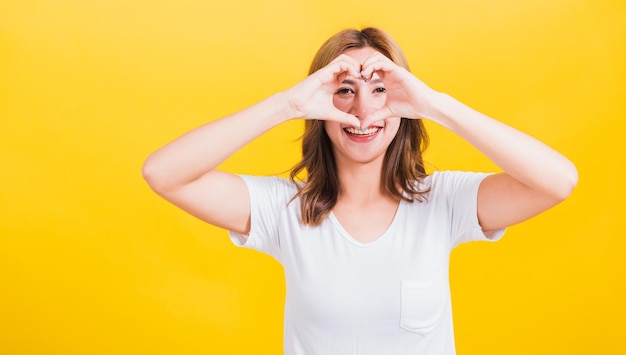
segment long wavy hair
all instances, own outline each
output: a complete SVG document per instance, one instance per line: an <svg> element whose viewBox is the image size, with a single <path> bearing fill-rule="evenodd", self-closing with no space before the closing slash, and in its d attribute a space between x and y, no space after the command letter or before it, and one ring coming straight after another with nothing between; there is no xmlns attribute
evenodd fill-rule
<svg viewBox="0 0 626 355"><path fill-rule="evenodd" d="M291 178L299 187L294 199L300 197L302 224L317 226L325 219L336 204L340 188L337 168L331 142L324 128L324 120L306 120L302 142L302 160L291 169ZM429 190L419 183L427 176L423 162L422 154L428 145L428 136L421 119L410 119L402 118L397 134L390 144L385 154L381 174L381 187L389 196L411 202L425 200ZM369 27L361 30L349 29L341 31L330 38L321 46L314 58L309 70L309 75L324 67L341 54L350 49L355 48L371 47L386 56L398 65L409 70L408 62L398 45L390 36L380 29ZM300 184L299 174L305 170L307 175L306 182Z"/></svg>

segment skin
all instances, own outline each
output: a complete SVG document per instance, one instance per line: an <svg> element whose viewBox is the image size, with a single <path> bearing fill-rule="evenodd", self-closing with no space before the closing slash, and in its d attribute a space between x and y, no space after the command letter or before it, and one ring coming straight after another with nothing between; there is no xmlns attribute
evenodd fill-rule
<svg viewBox="0 0 626 355"><path fill-rule="evenodd" d="M354 135L347 132L353 126L331 121L325 122L325 129L332 143L339 175L340 189L337 203L332 211L345 230L357 240L364 243L372 242L383 234L392 221L400 201L388 196L380 189L380 175L385 153L398 131L401 118L389 117L371 123L363 124L372 114L383 108L387 99L386 86L378 75L374 73L368 81L361 76L355 77L346 75L333 95L333 103L335 107L358 118L362 129L375 128L377 133L365 136ZM371 47L349 50L344 53L349 59L359 66L376 52Z"/></svg>
<svg viewBox="0 0 626 355"><path fill-rule="evenodd" d="M384 151L397 131L400 117L429 119L449 129L470 143L500 167L502 171L483 180L478 193L478 219L487 236L494 230L515 224L537 215L564 200L576 185L578 177L576 169L570 161L546 145L527 135L472 109L446 94L432 90L414 75L371 48L348 50L323 68L287 90L276 94L246 109L193 130L153 153L144 164L143 175L155 192L182 209L211 224L243 234L241 242L245 242L250 229L250 208L247 187L238 176L214 169L235 152L276 125L291 119L323 119L337 159L340 187L338 201L332 212L354 239L370 243L384 232L394 216L399 202L380 191L380 172ZM381 127L374 137L356 140L345 131L348 127Z"/></svg>
<svg viewBox="0 0 626 355"><path fill-rule="evenodd" d="M337 109L355 116L361 121L360 128L375 128L379 130L372 136L354 136L345 131L353 126L331 121L325 122L325 129L333 145L333 149L339 166L354 162L363 164L375 161L380 165L387 149L397 132L400 122L400 118L390 117L366 125L362 124L370 114L377 111L383 107L387 98L386 89L384 84L377 74L370 80L348 76L344 78L333 96L333 104ZM349 50L345 54L359 64L376 52L372 48L365 48Z"/></svg>

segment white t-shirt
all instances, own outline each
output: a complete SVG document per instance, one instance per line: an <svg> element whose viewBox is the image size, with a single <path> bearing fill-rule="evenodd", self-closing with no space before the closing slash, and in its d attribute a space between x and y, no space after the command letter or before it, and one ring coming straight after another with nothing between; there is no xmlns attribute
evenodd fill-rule
<svg viewBox="0 0 626 355"><path fill-rule="evenodd" d="M289 203L297 190L291 181L283 178L242 176L249 189L251 208L251 230L244 247L255 249L272 255L284 268L286 280L286 299L284 319L284 353L290 355L337 355L364 354L380 355L423 354L444 355L455 354L455 349L448 274L450 251L459 243L475 240L495 240L500 238L504 231L498 231L489 239L484 236L477 220L477 196L478 186L486 174L459 172L436 172L423 181L432 187L427 202L401 202L392 222L384 234L373 242L365 244L358 242L347 233L332 213L318 227L303 226L300 222L299 198ZM231 240L237 245L241 245L237 234L230 232Z"/></svg>

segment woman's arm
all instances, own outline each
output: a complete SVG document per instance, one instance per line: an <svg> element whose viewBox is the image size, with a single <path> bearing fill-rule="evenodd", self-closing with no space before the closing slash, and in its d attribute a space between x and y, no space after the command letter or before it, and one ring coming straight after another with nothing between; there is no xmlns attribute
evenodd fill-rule
<svg viewBox="0 0 626 355"><path fill-rule="evenodd" d="M485 232L506 227L520 222L536 215L552 207L567 198L577 184L578 177L576 168L569 160L551 148L532 137L476 111L445 94L436 94L431 99L432 119L456 133L478 149L501 168L505 172L487 177L480 186L478 197L478 217L482 227Z"/></svg>
<svg viewBox="0 0 626 355"><path fill-rule="evenodd" d="M396 65L380 53L376 53L365 61L362 72L363 77L369 79L375 72L382 78L388 96L385 106L368 117L365 122L365 126L383 118L390 117L425 118L436 122L453 131L478 149L501 168L505 172L487 177L480 186L478 196L478 218L485 233L521 222L546 210L568 197L578 181L577 170L569 160L541 142L521 132L472 109L446 94L440 93L430 88L408 71Z"/></svg>
<svg viewBox="0 0 626 355"><path fill-rule="evenodd" d="M143 168L143 176L153 190L168 201L202 220L227 229L245 234L249 228L249 199L244 181L235 175L215 170L215 168L235 152L274 126L288 119L287 105L281 94L276 94L252 106L234 114L209 123L189 132L151 154L145 162Z"/></svg>
<svg viewBox="0 0 626 355"><path fill-rule="evenodd" d="M349 57L341 56L325 67L288 90L274 95L244 110L207 124L189 132L158 150L149 156L143 167L143 176L154 191L170 202L193 215L213 225L244 234L249 233L250 223L250 209L248 191L242 179L232 174L214 169L241 148L273 127L292 118L329 119L355 125L359 122L356 117L338 110L332 105L332 97L342 75L357 75L356 65Z"/></svg>

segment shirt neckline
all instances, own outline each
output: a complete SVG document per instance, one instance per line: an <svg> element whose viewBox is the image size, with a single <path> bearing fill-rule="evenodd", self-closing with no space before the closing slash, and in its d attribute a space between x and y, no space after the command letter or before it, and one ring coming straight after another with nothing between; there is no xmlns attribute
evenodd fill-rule
<svg viewBox="0 0 626 355"><path fill-rule="evenodd" d="M394 229L402 209L403 209L406 202L401 199L391 222L387 228L379 237L372 241L367 243L360 242L347 232L336 217L332 210L330 211L329 216L330 221L332 222L335 228L339 231L343 238L352 244L362 248L370 247L378 243L387 238L388 235L392 233L393 229Z"/></svg>

